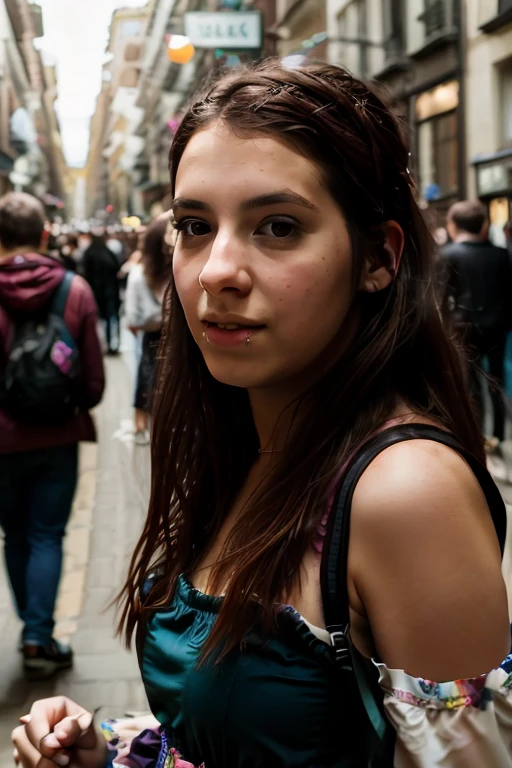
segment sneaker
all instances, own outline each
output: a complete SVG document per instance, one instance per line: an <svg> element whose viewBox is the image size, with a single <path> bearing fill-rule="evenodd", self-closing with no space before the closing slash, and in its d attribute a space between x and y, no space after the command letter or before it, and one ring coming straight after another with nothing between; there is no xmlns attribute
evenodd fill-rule
<svg viewBox="0 0 512 768"><path fill-rule="evenodd" d="M73 663L73 652L70 646L64 644L57 640L52 638L46 646L27 644L23 646L24 666L25 671L35 675L41 678L48 677L58 671L72 667Z"/></svg>
<svg viewBox="0 0 512 768"><path fill-rule="evenodd" d="M140 430L135 432L134 439L135 444L141 446L146 446L150 444L150 436L148 430Z"/></svg>

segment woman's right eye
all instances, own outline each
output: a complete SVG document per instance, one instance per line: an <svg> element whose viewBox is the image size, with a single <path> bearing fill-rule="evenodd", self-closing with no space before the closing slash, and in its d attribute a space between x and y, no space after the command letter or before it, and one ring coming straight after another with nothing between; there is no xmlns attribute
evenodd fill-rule
<svg viewBox="0 0 512 768"><path fill-rule="evenodd" d="M210 225L204 221L196 219L186 219L176 224L178 231L188 237L200 237L209 234L211 230Z"/></svg>

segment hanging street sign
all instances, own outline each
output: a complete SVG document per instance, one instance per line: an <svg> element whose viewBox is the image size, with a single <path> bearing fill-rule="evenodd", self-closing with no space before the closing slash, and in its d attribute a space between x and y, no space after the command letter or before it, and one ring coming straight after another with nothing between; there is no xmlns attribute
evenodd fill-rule
<svg viewBox="0 0 512 768"><path fill-rule="evenodd" d="M247 12L187 12L184 16L185 33L194 47L199 48L214 49L218 48L231 50L250 49L259 49L262 45L262 20L260 11L251 11Z"/></svg>

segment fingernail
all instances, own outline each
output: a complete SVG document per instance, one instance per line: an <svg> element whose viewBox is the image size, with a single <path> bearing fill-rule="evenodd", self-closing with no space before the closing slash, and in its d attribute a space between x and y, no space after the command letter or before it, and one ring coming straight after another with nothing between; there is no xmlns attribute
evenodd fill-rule
<svg viewBox="0 0 512 768"><path fill-rule="evenodd" d="M46 736L43 740L46 747L50 749L60 749L62 745L58 738L57 738L55 734L51 733Z"/></svg>
<svg viewBox="0 0 512 768"><path fill-rule="evenodd" d="M81 729L80 738L86 735L90 729L94 719L94 716L90 713L84 713L79 717L77 721Z"/></svg>
<svg viewBox="0 0 512 768"><path fill-rule="evenodd" d="M56 764L63 767L68 766L70 762L70 757L62 753L57 753L52 759Z"/></svg>

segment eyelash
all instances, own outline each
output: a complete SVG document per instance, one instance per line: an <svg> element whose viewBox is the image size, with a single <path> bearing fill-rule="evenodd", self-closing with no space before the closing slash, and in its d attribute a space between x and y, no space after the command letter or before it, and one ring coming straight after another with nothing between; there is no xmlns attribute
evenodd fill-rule
<svg viewBox="0 0 512 768"><path fill-rule="evenodd" d="M283 242L298 238L302 233L302 229L298 221L292 217L275 215L263 221L254 232L257 232L265 226L273 224L288 224L292 226L293 232L288 236L281 238L269 235L265 235L276 241L282 240ZM184 237L196 239L210 233L205 233L205 235L191 235L186 232L187 225L195 222L203 224L210 227L209 223L200 219L188 217L181 220L175 220L173 223L174 228Z"/></svg>

